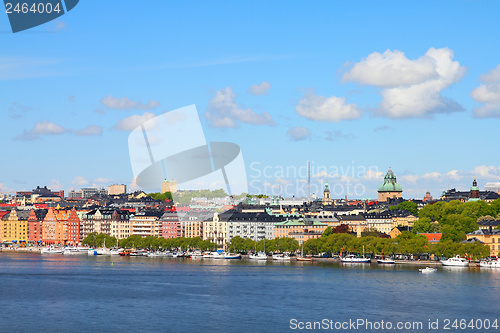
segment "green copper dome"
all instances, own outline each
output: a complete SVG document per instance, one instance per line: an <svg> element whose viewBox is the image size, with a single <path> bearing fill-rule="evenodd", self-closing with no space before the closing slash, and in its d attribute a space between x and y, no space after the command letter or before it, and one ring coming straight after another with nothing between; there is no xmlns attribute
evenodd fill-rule
<svg viewBox="0 0 500 333"><path fill-rule="evenodd" d="M392 170L390 168L384 178L384 183L378 187L378 191L381 192L402 192L402 188L396 181L396 177Z"/></svg>

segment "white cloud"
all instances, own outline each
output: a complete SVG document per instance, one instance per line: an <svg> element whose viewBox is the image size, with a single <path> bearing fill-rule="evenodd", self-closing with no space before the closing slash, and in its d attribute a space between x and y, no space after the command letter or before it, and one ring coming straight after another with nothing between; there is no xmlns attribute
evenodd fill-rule
<svg viewBox="0 0 500 333"><path fill-rule="evenodd" d="M152 119L156 117L155 113L146 112L142 115L133 115L123 119L117 122L114 126L115 129L123 131L131 131L145 122Z"/></svg>
<svg viewBox="0 0 500 333"><path fill-rule="evenodd" d="M299 101L296 107L297 114L309 119L319 121L323 121L338 122L342 120L355 119L360 117L361 113L357 105L353 104L346 104L346 98L333 96L329 97L314 95L314 91L308 91Z"/></svg>
<svg viewBox="0 0 500 333"><path fill-rule="evenodd" d="M331 177L327 172L326 170L323 170L317 173L312 175L313 178L318 178Z"/></svg>
<svg viewBox="0 0 500 333"><path fill-rule="evenodd" d="M60 181L56 180L57 179L52 179L50 184L46 186L51 190L53 191L57 191L63 189L63 187Z"/></svg>
<svg viewBox="0 0 500 333"><path fill-rule="evenodd" d="M95 178L94 183L108 183L113 181L112 179L101 177L100 177L96 179Z"/></svg>
<svg viewBox="0 0 500 333"><path fill-rule="evenodd" d="M230 86L224 89L218 90L214 98L210 100L205 113L205 117L210 121L211 125L215 127L225 128L232 127L230 128L238 127L238 122L256 125L276 125L272 117L269 113L265 112L258 114L250 109L246 109L236 103L236 93L235 95Z"/></svg>
<svg viewBox="0 0 500 333"><path fill-rule="evenodd" d="M371 170L367 170L363 178L365 180L378 180L378 181L382 180L384 176L383 172L369 169Z"/></svg>
<svg viewBox="0 0 500 333"><path fill-rule="evenodd" d="M290 128L287 132L286 134L290 137L291 140L296 141L300 141L308 139L310 137L310 133L308 129L305 127L295 126L297 127Z"/></svg>
<svg viewBox="0 0 500 333"><path fill-rule="evenodd" d="M134 101L126 97L119 98L109 95L101 100L101 103L106 107L112 109L121 110L128 109L145 110L149 110L155 108L161 104L158 102L150 99L147 104L142 104L144 103Z"/></svg>
<svg viewBox="0 0 500 333"><path fill-rule="evenodd" d="M42 121L36 123L32 130L24 131L24 133L19 135L14 138L16 140L33 140L37 139L42 135L57 135L62 134L68 131L63 127L58 125L53 122Z"/></svg>
<svg viewBox="0 0 500 333"><path fill-rule="evenodd" d="M429 117L433 114L462 111L463 107L454 101L441 95L441 91L459 81L465 74L466 68L453 59L453 50L446 48L436 49L431 47L424 55L415 60L408 60L403 52L388 50L382 54L374 52L345 72L342 78L344 82L355 82L361 85L371 85L381 88L382 100L378 111L379 115L394 118Z"/></svg>
<svg viewBox="0 0 500 333"><path fill-rule="evenodd" d="M500 64L494 69L490 69L487 74L480 74L479 80L485 83L474 89L471 93L471 97L479 103L484 103L484 105L473 109L474 116L478 118L500 117Z"/></svg>
<svg viewBox="0 0 500 333"><path fill-rule="evenodd" d="M285 186L289 184L290 184L290 180L284 179L279 177L275 179L275 183L279 184L280 185Z"/></svg>
<svg viewBox="0 0 500 333"><path fill-rule="evenodd" d="M480 166L476 166L472 171L474 177L482 178L488 180L500 180L500 167L482 165Z"/></svg>
<svg viewBox="0 0 500 333"><path fill-rule="evenodd" d="M259 85L255 84L254 84L248 89L247 93L254 95L267 95L271 86L268 82L264 81Z"/></svg>
<svg viewBox="0 0 500 333"><path fill-rule="evenodd" d="M500 82L500 65L496 65L498 66L494 69L490 69L487 74L481 74L479 78L480 81L485 82L492 82L490 83Z"/></svg>
<svg viewBox="0 0 500 333"><path fill-rule="evenodd" d="M89 184L89 181L84 177L80 176L76 176L72 182L72 184L79 186L84 186Z"/></svg>
<svg viewBox="0 0 500 333"><path fill-rule="evenodd" d="M102 127L97 125L90 125L85 128L80 130L74 130L74 133L79 136L87 136L102 135L103 131Z"/></svg>

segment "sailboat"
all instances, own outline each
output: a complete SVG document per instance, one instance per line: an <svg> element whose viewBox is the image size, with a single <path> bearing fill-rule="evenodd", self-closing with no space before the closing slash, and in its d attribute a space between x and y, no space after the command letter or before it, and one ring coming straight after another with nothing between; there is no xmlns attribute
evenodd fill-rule
<svg viewBox="0 0 500 333"><path fill-rule="evenodd" d="M255 252L257 252L256 254L251 254L249 255L249 259L258 260L267 260L267 255L265 251L265 235L264 237L264 250L263 252L261 251L258 252L256 250L257 238L256 236L255 243Z"/></svg>
<svg viewBox="0 0 500 333"><path fill-rule="evenodd" d="M341 262L344 263L371 263L371 259L369 258L365 258L364 249L364 244L363 247L363 257L357 257L357 256L352 254L345 257L341 258Z"/></svg>
<svg viewBox="0 0 500 333"><path fill-rule="evenodd" d="M302 245L301 256L297 257L297 261L312 261L312 257L304 257L303 248L303 242Z"/></svg>

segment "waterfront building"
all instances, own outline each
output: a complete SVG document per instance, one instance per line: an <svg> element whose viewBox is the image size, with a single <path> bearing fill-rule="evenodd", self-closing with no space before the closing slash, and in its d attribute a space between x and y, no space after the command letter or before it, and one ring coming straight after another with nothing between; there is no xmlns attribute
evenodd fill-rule
<svg viewBox="0 0 500 333"><path fill-rule="evenodd" d="M4 215L1 221L0 232L0 238L3 242L18 243L18 244L27 242L27 219L30 213L30 210L22 210L12 209L10 212Z"/></svg>
<svg viewBox="0 0 500 333"><path fill-rule="evenodd" d="M226 249L228 230L227 220L222 219L221 221L219 218L219 213L215 212L212 219L209 219L203 222L203 240L207 240L211 242L217 244L218 249Z"/></svg>
<svg viewBox="0 0 500 333"><path fill-rule="evenodd" d="M67 240L67 219L64 219L64 214L58 212L51 208L49 208L47 213L44 218L42 224L42 240L43 244L48 245L65 245Z"/></svg>
<svg viewBox="0 0 500 333"><path fill-rule="evenodd" d="M315 219L311 218L298 218L296 219L287 219L286 221L280 222L276 224L273 230L273 238L279 238L288 237L293 238L298 241L299 245L301 245L305 242L310 239L319 238L328 226L326 223L319 222Z"/></svg>
<svg viewBox="0 0 500 333"><path fill-rule="evenodd" d="M260 241L266 239L273 239L274 235L274 228L277 223L285 221L291 215L287 214L273 214L271 209L269 208L263 212L243 212L232 210L227 211L219 215L219 220L226 221L228 233L227 237L229 243L232 238L237 236L251 239L255 241Z"/></svg>
<svg viewBox="0 0 500 333"><path fill-rule="evenodd" d="M111 208L102 207L92 210L83 215L81 227L81 237L82 239L86 238L92 232L101 233L115 237L118 239L127 238L130 234L130 221L129 223L130 213L128 210L123 210Z"/></svg>
<svg viewBox="0 0 500 333"><path fill-rule="evenodd" d="M108 195L115 195L126 194L127 192L127 186L123 184L119 185L118 184L115 184L108 186Z"/></svg>
<svg viewBox="0 0 500 333"><path fill-rule="evenodd" d="M159 220L160 226L160 232L159 236L167 239L181 237L182 233L181 232L181 224L179 220L187 213L183 212L173 212L166 212L161 216Z"/></svg>
<svg viewBox="0 0 500 333"><path fill-rule="evenodd" d="M81 245L82 238L81 225L81 221L77 214L75 209L73 208L69 213L68 217L67 218L67 243L70 245Z"/></svg>
<svg viewBox="0 0 500 333"><path fill-rule="evenodd" d="M466 236L468 241L474 238L478 241L483 243L490 248L490 256L498 256L500 253L500 229L493 229L491 225L488 229L480 229L470 233Z"/></svg>
<svg viewBox="0 0 500 333"><path fill-rule="evenodd" d="M382 202L386 202L390 198L402 198L402 192L403 192L402 188L396 181L396 177L390 167L386 175L385 175L383 184L379 186L378 191L378 201Z"/></svg>
<svg viewBox="0 0 500 333"><path fill-rule="evenodd" d="M179 220L181 227L181 237L192 238L199 237L203 238L203 221L213 218L213 212L205 212L207 211L200 212L196 212L190 211L181 215Z"/></svg>
<svg viewBox="0 0 500 333"><path fill-rule="evenodd" d="M37 244L42 242L42 226L43 220L48 211L49 210L43 209L31 209L29 215L27 219L27 242L33 244Z"/></svg>
<svg viewBox="0 0 500 333"><path fill-rule="evenodd" d="M130 218L130 235L138 235L142 237L153 236L158 237L160 232L160 224L159 220L163 213L164 212L153 210L146 210L136 214Z"/></svg>

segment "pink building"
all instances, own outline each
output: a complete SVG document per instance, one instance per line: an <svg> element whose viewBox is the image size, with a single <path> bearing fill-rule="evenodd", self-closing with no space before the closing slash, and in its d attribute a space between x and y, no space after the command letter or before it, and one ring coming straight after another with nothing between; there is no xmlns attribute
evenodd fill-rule
<svg viewBox="0 0 500 333"><path fill-rule="evenodd" d="M159 237L167 238L174 238L181 237L181 224L179 220L178 216L176 212L165 212L160 219L160 228Z"/></svg>

